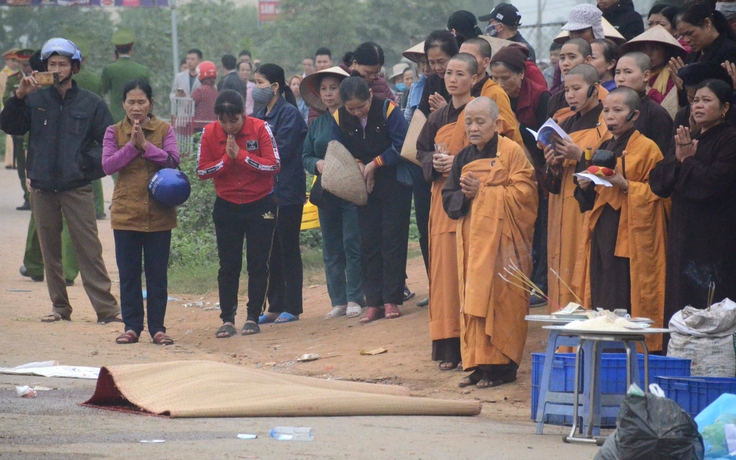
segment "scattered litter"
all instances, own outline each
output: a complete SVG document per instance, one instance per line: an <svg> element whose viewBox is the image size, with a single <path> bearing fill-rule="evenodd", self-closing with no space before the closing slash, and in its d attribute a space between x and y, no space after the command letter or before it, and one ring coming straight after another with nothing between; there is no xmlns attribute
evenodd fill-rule
<svg viewBox="0 0 736 460"><path fill-rule="evenodd" d="M151 440L141 440L140 443L165 443L165 440L161 439L155 439Z"/></svg>
<svg viewBox="0 0 736 460"><path fill-rule="evenodd" d="M142 296L143 300L147 300L147 290L143 289L142 292ZM181 300L180 298L176 298L172 297L168 296L170 297L167 297L167 301L177 301Z"/></svg>
<svg viewBox="0 0 736 460"><path fill-rule="evenodd" d="M32 388L36 391L50 391L58 389L53 387L48 387L37 385L36 385Z"/></svg>
<svg viewBox="0 0 736 460"><path fill-rule="evenodd" d="M27 398L34 398L37 396L37 392L33 389L28 386L16 386L16 392L18 396L18 397Z"/></svg>
<svg viewBox="0 0 736 460"><path fill-rule="evenodd" d="M319 359L319 355L315 353L307 353L309 354L304 354L296 358L297 362L307 362L314 361L318 359Z"/></svg>
<svg viewBox="0 0 736 460"><path fill-rule="evenodd" d="M276 362L266 362L268 363L264 363L263 366L270 366L268 367L274 366L278 363Z"/></svg>
<svg viewBox="0 0 736 460"><path fill-rule="evenodd" d="M238 434L237 437L238 439L249 440L255 439L257 438L257 434Z"/></svg>
<svg viewBox="0 0 736 460"><path fill-rule="evenodd" d="M20 289L6 289L6 292L19 293L28 293L32 292L32 290Z"/></svg>
<svg viewBox="0 0 736 460"><path fill-rule="evenodd" d="M44 362L37 362L29 363L13 368L0 368L0 374L25 375L33 375L47 377L60 377L86 379L98 379L100 368L93 367L73 366L65 366L59 365L58 361L46 361Z"/></svg>
<svg viewBox="0 0 736 460"><path fill-rule="evenodd" d="M387 353L387 350L384 348L379 348L372 350L368 351L362 350L360 352L361 355L376 355L384 353Z"/></svg>
<svg viewBox="0 0 736 460"><path fill-rule="evenodd" d="M276 440L281 441L313 441L314 438L311 427L275 427L270 432L270 436Z"/></svg>
<svg viewBox="0 0 736 460"><path fill-rule="evenodd" d="M187 308L192 307L202 307L204 306L204 302L198 301L196 302L191 302L185 303L184 302L183 307Z"/></svg>
<svg viewBox="0 0 736 460"><path fill-rule="evenodd" d="M207 311L220 310L220 308L219 303L217 304L213 305L215 306L207 307L203 308L203 311Z"/></svg>

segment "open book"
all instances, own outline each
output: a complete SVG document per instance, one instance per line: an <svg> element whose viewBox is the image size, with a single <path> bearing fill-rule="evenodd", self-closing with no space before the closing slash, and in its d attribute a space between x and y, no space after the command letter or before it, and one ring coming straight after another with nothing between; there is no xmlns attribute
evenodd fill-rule
<svg viewBox="0 0 736 460"><path fill-rule="evenodd" d="M535 139L545 147L551 144L553 140L564 139L569 141L573 141L566 132L551 118L543 124L537 132L527 128L530 133L534 135Z"/></svg>

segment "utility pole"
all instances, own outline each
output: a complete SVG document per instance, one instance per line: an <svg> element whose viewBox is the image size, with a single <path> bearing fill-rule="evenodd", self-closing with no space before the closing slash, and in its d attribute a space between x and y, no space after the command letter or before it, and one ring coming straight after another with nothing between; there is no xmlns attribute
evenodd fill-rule
<svg viewBox="0 0 736 460"><path fill-rule="evenodd" d="M172 45L174 78L179 71L179 62L178 39L178 28L177 21L176 0L170 0L171 14Z"/></svg>

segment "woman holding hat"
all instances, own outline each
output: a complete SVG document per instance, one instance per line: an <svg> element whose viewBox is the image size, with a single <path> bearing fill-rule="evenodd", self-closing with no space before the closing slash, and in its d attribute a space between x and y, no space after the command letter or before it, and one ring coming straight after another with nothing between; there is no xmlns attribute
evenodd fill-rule
<svg viewBox="0 0 736 460"><path fill-rule="evenodd" d="M365 79L358 77L348 77L340 85L340 94L343 104L334 114L335 124L332 138L341 142L354 157L363 173L368 193L367 204L358 207L358 218L361 240L361 257L363 288L368 308L360 322L367 323L382 318L398 318L400 314L399 307L403 302L410 212L411 208L411 179L399 154L406 136L408 125L395 102L374 97Z"/></svg>
<svg viewBox="0 0 736 460"><path fill-rule="evenodd" d="M649 56L652 64L651 76L647 84L647 93L653 101L663 106L673 119L678 109L678 98L675 77L668 65L671 59L683 59L687 56L687 52L672 34L660 25L655 25L620 47L621 56L633 51L640 51Z"/></svg>
<svg viewBox="0 0 736 460"><path fill-rule="evenodd" d="M268 63L259 67L254 76L255 87L252 93L255 103L263 104L263 108L254 116L266 122L269 129L273 134L281 161L281 170L276 177L275 196L278 201L275 236L269 264L270 273L269 284L269 310L258 319L260 324L276 322L281 323L298 320L302 312L303 300L302 293L303 271L299 240L301 221L306 195L306 177L301 159L303 144L307 131L307 126L298 109L294 94L286 82L283 68L275 64Z"/></svg>
<svg viewBox="0 0 736 460"><path fill-rule="evenodd" d="M355 205L322 189L322 197L318 206L323 248L323 255L327 286L333 309L324 318L331 319L345 315L351 317L360 316L363 297L361 275L360 238L357 209ZM333 114L343 105L339 90L341 81L350 75L339 67L332 67L314 73L306 77L300 85L300 92L307 105L325 113L310 123L302 154L302 162L305 169L313 175L322 175L327 145L331 139L331 133L333 125ZM313 186L312 193L314 198L318 192L318 188Z"/></svg>

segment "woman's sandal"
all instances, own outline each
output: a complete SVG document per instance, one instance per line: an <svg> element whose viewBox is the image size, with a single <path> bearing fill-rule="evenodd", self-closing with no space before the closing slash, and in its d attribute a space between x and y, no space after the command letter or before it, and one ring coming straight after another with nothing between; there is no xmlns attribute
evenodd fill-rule
<svg viewBox="0 0 736 460"><path fill-rule="evenodd" d="M377 307L368 307L364 316L360 318L360 324L366 324L382 318L384 317L384 309Z"/></svg>
<svg viewBox="0 0 736 460"><path fill-rule="evenodd" d="M439 363L439 370L444 371L448 371L453 370L457 368L460 362L443 361Z"/></svg>
<svg viewBox="0 0 736 460"><path fill-rule="evenodd" d="M217 330L216 334L216 338L228 338L236 335L237 332L232 323L225 323Z"/></svg>
<svg viewBox="0 0 736 460"><path fill-rule="evenodd" d="M333 319L342 316L346 315L346 312L347 306L334 306L331 311L326 314L324 318L326 320Z"/></svg>
<svg viewBox="0 0 736 460"><path fill-rule="evenodd" d="M138 335L133 331L129 330L120 335L116 339L116 344L129 344L138 343L139 339Z"/></svg>
<svg viewBox="0 0 736 460"><path fill-rule="evenodd" d="M159 345L173 345L174 342L172 338L163 332L159 331L154 335L153 339L153 343Z"/></svg>
<svg viewBox="0 0 736 460"><path fill-rule="evenodd" d="M347 308L346 311L346 316L350 318L354 318L355 317L360 316L361 312L362 312L362 308L358 303L354 302L348 302Z"/></svg>
<svg viewBox="0 0 736 460"><path fill-rule="evenodd" d="M242 329L241 334L244 335L253 335L261 332L258 324L254 321L255 320L250 319L248 320L247 320Z"/></svg>
<svg viewBox="0 0 736 460"><path fill-rule="evenodd" d="M483 374L481 370L476 370L468 376L462 379L458 384L459 387L462 388L469 386L476 385L483 378Z"/></svg>

